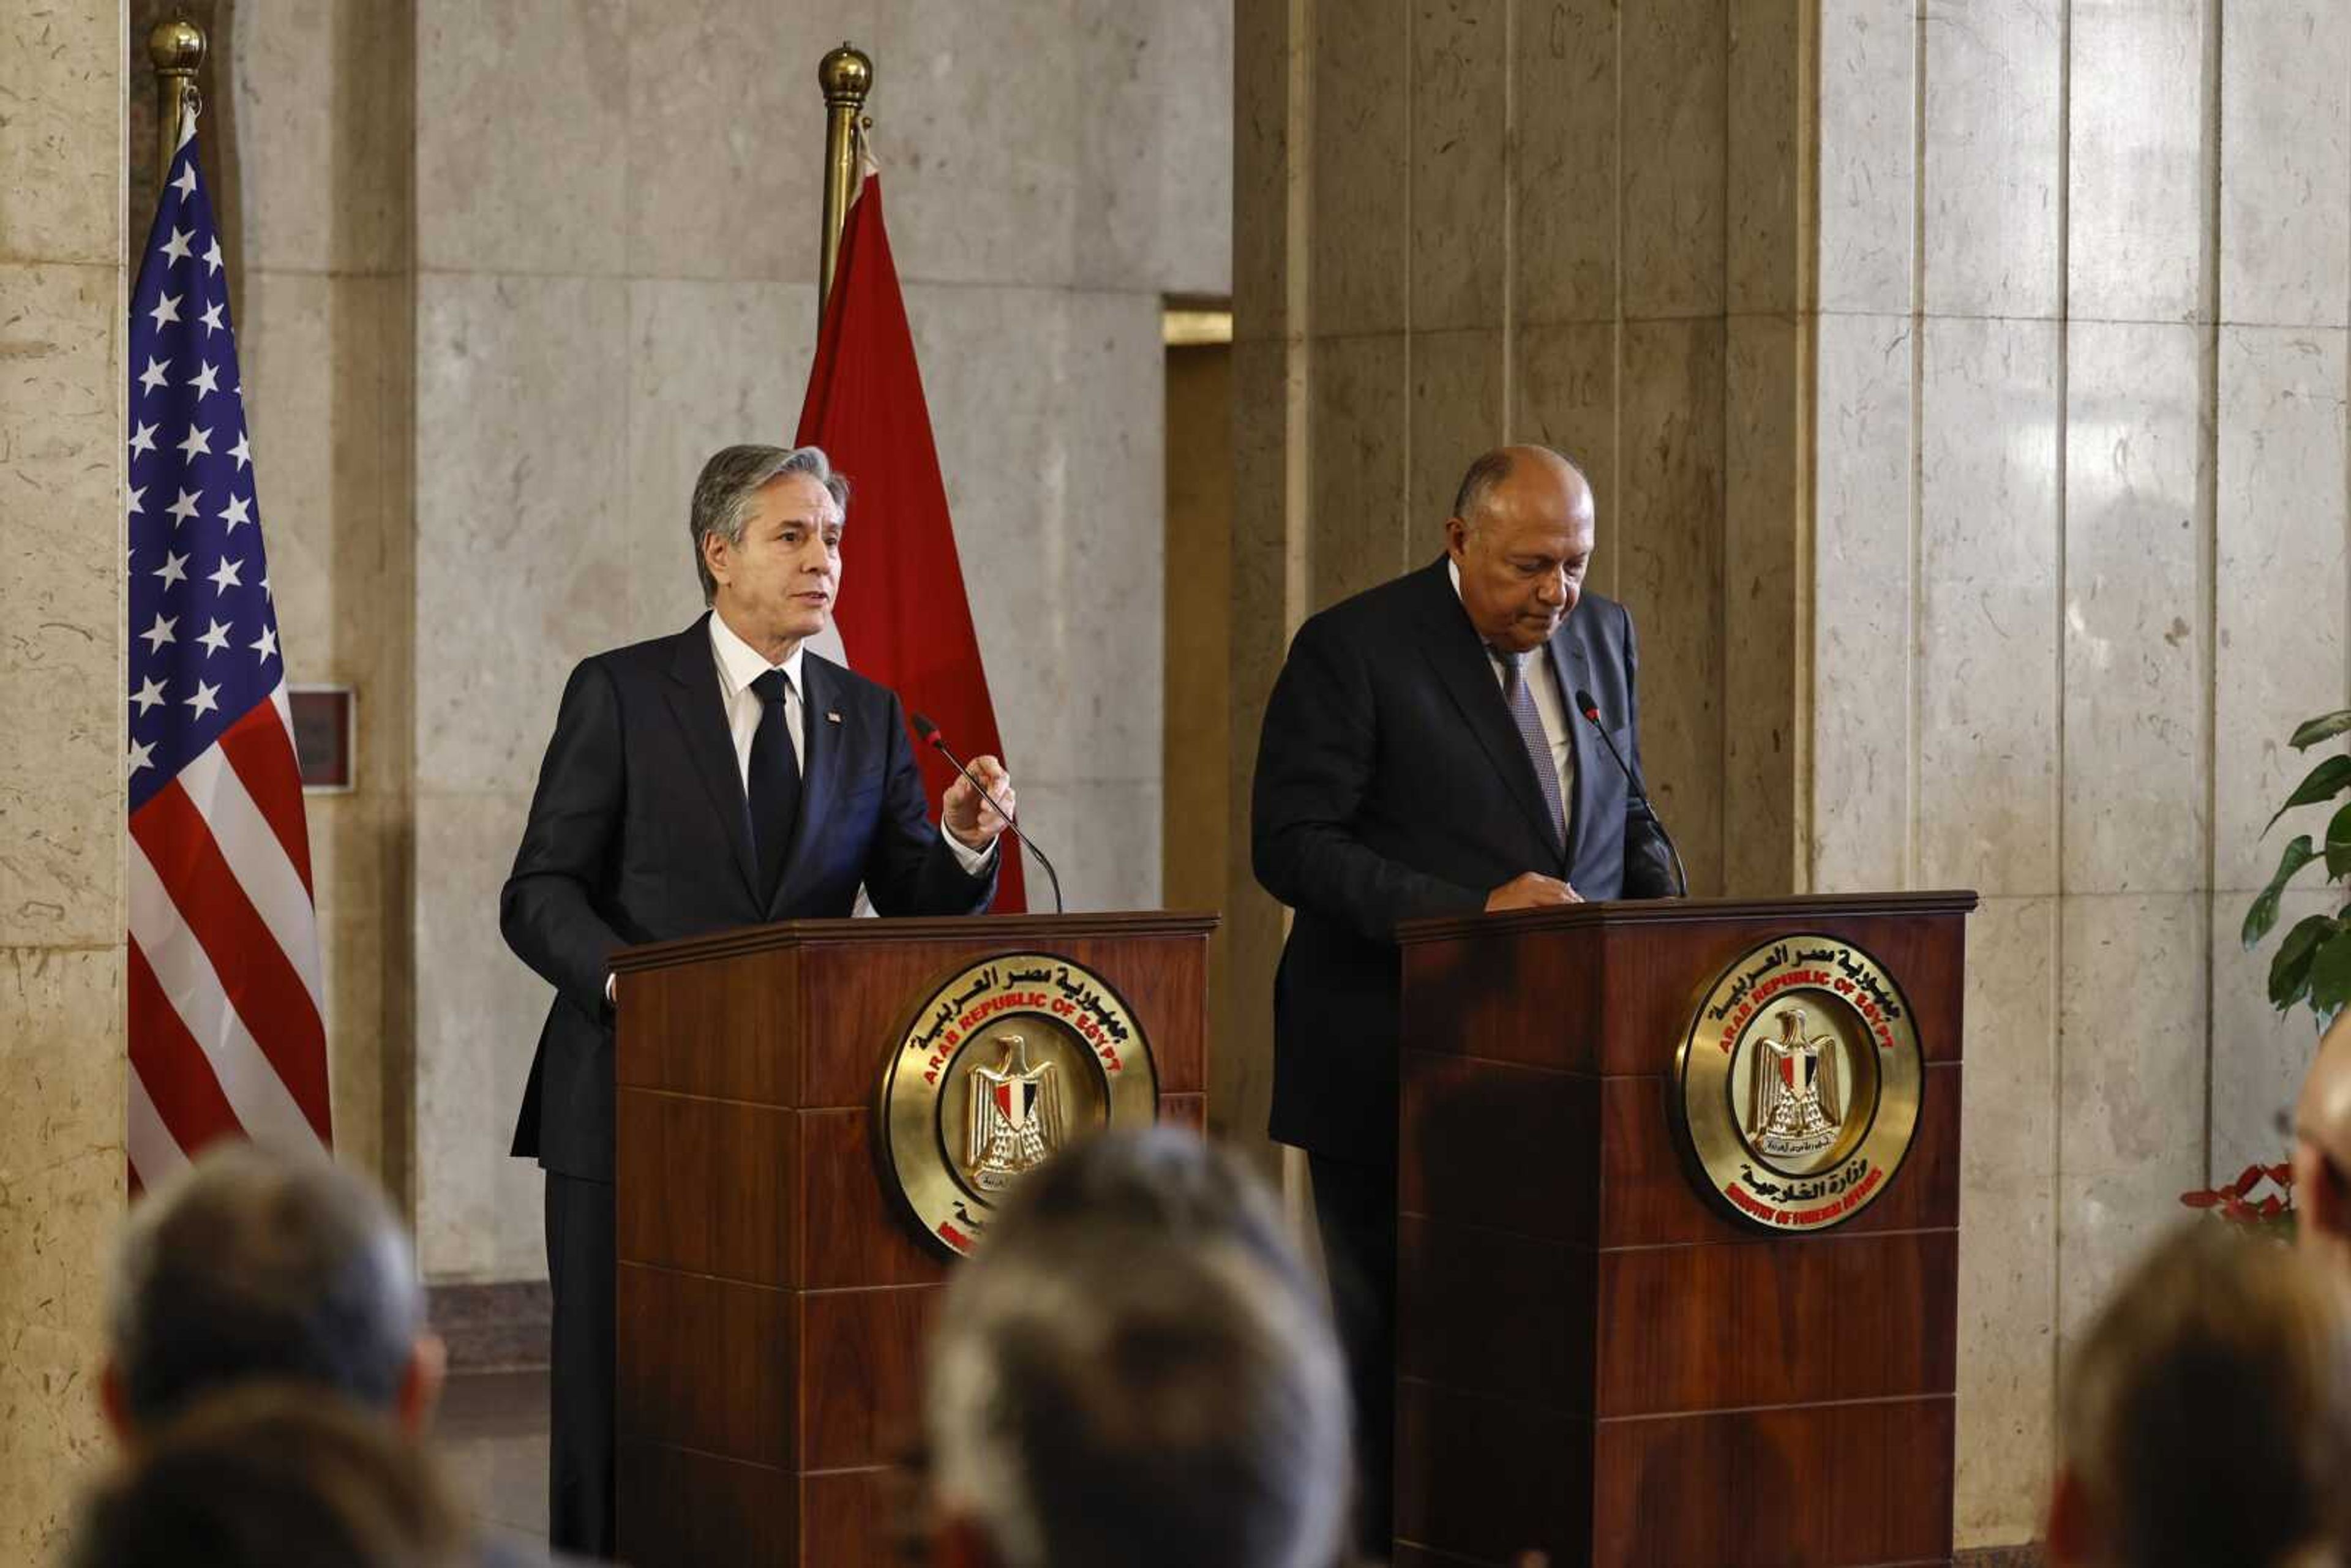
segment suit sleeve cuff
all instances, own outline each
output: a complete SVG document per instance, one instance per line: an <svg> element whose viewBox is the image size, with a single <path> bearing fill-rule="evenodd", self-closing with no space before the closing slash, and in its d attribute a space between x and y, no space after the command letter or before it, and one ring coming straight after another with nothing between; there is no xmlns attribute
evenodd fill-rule
<svg viewBox="0 0 2351 1568"><path fill-rule="evenodd" d="M995 864L998 844L1003 841L1001 835L984 849L975 850L967 846L953 833L942 828L941 834L959 867L967 876L977 878L985 874Z"/></svg>

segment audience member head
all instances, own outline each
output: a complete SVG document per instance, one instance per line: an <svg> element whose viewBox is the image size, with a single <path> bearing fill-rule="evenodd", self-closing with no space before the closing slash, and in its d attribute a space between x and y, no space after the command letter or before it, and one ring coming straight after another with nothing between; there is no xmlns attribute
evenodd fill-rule
<svg viewBox="0 0 2351 1568"><path fill-rule="evenodd" d="M1169 1129L1083 1142L1030 1175L951 1285L934 1340L928 1408L935 1555L953 1568L1071 1568L1113 1562L1137 1568L1327 1568L1342 1549L1349 1503L1349 1413L1343 1360L1317 1288L1286 1239L1270 1197L1238 1162L1186 1133Z"/></svg>
<svg viewBox="0 0 2351 1568"><path fill-rule="evenodd" d="M2047 1527L2052 1561L2071 1568L2181 1568L2222 1563L2258 1565L2336 1562L2351 1505L2343 1479L2351 1473L2351 1329L2336 1283L2294 1252L2205 1220L2182 1228L2142 1261L2099 1315L2069 1369L2061 1397L2062 1462Z"/></svg>
<svg viewBox="0 0 2351 1568"><path fill-rule="evenodd" d="M414 1430L423 1426L439 1389L444 1360L441 1344L425 1328L423 1295L402 1229L375 1187L322 1155L274 1153L244 1143L223 1143L204 1152L189 1169L150 1194L133 1211L115 1264L104 1396L109 1420L126 1441L149 1432L208 1392L259 1381L287 1382L333 1390Z"/></svg>
<svg viewBox="0 0 2351 1568"><path fill-rule="evenodd" d="M213 1396L162 1426L85 1500L68 1568L449 1568L468 1559L465 1519L423 1448L373 1414L302 1385L258 1384Z"/></svg>
<svg viewBox="0 0 2351 1568"><path fill-rule="evenodd" d="M2351 1281L2351 1012L2346 1012L2328 1030L2303 1084L2294 1114L2293 1169L2299 1241L2308 1254Z"/></svg>

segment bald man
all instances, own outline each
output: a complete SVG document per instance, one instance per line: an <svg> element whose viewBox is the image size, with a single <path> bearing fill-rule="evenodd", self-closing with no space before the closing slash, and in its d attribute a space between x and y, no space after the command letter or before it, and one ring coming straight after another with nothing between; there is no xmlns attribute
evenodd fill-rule
<svg viewBox="0 0 2351 1568"><path fill-rule="evenodd" d="M2299 1243L2310 1256L2351 1280L2351 1013L2345 1014L2328 1030L2306 1076L2295 1109L2293 1166Z"/></svg>
<svg viewBox="0 0 2351 1568"><path fill-rule="evenodd" d="M1583 588L1595 545L1595 505L1585 477L1556 452L1518 445L1485 454L1468 468L1445 528L1446 553L1425 568L1326 609L1301 626L1266 709L1252 798L1253 862L1260 883L1296 912L1276 986L1276 1069L1270 1134L1310 1153L1320 1229L1332 1270L1361 1420L1366 1550L1385 1556L1390 1473L1400 959L1395 929L1408 919L1667 894L1673 885L1667 846L1575 699L1586 692L1629 767L1638 773L1635 636L1624 608Z"/></svg>

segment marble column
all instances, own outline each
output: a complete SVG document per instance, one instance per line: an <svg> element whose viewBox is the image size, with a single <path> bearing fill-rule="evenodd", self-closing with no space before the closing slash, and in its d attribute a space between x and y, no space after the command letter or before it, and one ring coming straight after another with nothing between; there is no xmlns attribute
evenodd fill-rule
<svg viewBox="0 0 2351 1568"><path fill-rule="evenodd" d="M102 1357L104 1264L124 1203L124 669L122 517L125 355L123 195L124 8L111 5L0 13L0 100L11 106L0 148L0 536L9 565L0 575L0 703L12 734L0 759L0 1559L46 1561L60 1548L77 1489L106 1448L93 1383Z"/></svg>

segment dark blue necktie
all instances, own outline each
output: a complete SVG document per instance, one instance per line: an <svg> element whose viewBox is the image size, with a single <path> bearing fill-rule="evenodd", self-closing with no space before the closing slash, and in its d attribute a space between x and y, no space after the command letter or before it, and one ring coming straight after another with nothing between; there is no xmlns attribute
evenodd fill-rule
<svg viewBox="0 0 2351 1568"><path fill-rule="evenodd" d="M762 711L749 753L747 795L747 820L757 859L762 908L772 902L778 886L800 804L801 777L796 746L789 733L786 700L790 683L782 671L772 668L754 680L750 687L760 699Z"/></svg>

